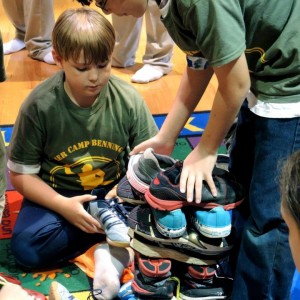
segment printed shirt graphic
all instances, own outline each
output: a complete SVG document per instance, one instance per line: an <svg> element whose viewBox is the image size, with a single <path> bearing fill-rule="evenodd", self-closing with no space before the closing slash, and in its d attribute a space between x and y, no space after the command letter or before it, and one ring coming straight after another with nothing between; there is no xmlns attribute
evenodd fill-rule
<svg viewBox="0 0 300 300"><path fill-rule="evenodd" d="M9 148L9 160L17 164L33 166L40 163L39 176L53 188L76 190L90 190L100 185L107 185L116 182L125 172L125 163L128 153L127 147L133 147L157 133L157 127L144 101L135 89L124 81L112 76L104 89L92 107L82 108L74 104L68 97L63 88L63 72L58 72L56 75L42 83L31 93L22 106L15 125Z"/></svg>
<svg viewBox="0 0 300 300"><path fill-rule="evenodd" d="M171 0L168 8L168 12L162 20L176 44L189 56L201 53L211 66L216 67L226 64L237 58L244 52L246 56L251 78L251 91L261 100L267 102L283 102L288 103L299 102L300 86L300 17L300 0L287 0L283 1L271 0Z"/></svg>

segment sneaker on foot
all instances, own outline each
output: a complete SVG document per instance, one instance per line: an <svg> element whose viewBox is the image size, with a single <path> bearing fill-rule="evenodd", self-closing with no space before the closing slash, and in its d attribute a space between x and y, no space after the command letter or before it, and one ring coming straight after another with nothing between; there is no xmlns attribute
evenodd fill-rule
<svg viewBox="0 0 300 300"><path fill-rule="evenodd" d="M151 207L161 210L173 210L187 206L195 206L205 208L205 209L212 208L219 206L223 206L227 210L232 209L241 204L244 198L244 192L243 188L233 177L229 172L215 167L212 175L217 191L217 195L215 198L211 193L208 184L203 180L201 203L191 202L187 202L186 193L181 193L179 186L180 177L183 165L183 161L177 161L174 166L157 174L156 178L153 179L148 190L145 192L145 199Z"/></svg>
<svg viewBox="0 0 300 300"><path fill-rule="evenodd" d="M5 55L17 52L25 48L25 44L24 41L17 39L13 39L6 43L3 43L3 54Z"/></svg>
<svg viewBox="0 0 300 300"><path fill-rule="evenodd" d="M185 215L180 208L172 211L161 211L156 209L152 209L153 218L157 229L163 236L172 238L176 238L182 236L186 230L186 228L187 224Z"/></svg>
<svg viewBox="0 0 300 300"><path fill-rule="evenodd" d="M88 203L87 211L100 223L101 227L105 231L108 244L118 247L128 247L130 243L130 238L128 235L128 228L126 222L127 212L122 205L118 204L114 199L108 200L100 199L96 199Z"/></svg>
<svg viewBox="0 0 300 300"><path fill-rule="evenodd" d="M165 75L163 70L162 68L158 66L154 66L147 64L146 64L140 69L131 77L131 81L135 83L148 83L159 79L164 75Z"/></svg>
<svg viewBox="0 0 300 300"><path fill-rule="evenodd" d="M132 289L132 280L129 281L122 285L119 291L118 295L118 299L123 300L136 300L138 299L135 294L133 290Z"/></svg>
<svg viewBox="0 0 300 300"><path fill-rule="evenodd" d="M191 220L196 229L202 234L207 237L212 238L218 238L225 237L230 235L231 229L231 216L229 211L225 211L222 206L219 206L207 211L205 210L201 210L193 211L192 215Z"/></svg>
<svg viewBox="0 0 300 300"><path fill-rule="evenodd" d="M56 281L53 281L50 286L49 296L48 299L51 300L76 300L78 299L74 297L63 285Z"/></svg>

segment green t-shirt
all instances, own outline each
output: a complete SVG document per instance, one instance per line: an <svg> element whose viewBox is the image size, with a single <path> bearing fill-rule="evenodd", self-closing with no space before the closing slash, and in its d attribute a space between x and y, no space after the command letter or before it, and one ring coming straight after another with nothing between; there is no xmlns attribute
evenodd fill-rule
<svg viewBox="0 0 300 300"><path fill-rule="evenodd" d="M260 100L268 102L299 102L300 88L300 0L287 0L283 1L273 0L169 0L168 12L162 20L176 44L185 52L190 55L201 53L208 61L210 65L216 67L224 65L237 58L245 51L251 78L251 90Z"/></svg>
<svg viewBox="0 0 300 300"><path fill-rule="evenodd" d="M5 193L6 187L6 171L5 173L6 168L5 151L5 147L2 135L0 132L0 197ZM5 72L3 54L3 45L1 33L0 31L0 82L2 82L6 79ZM0 96L1 98L1 94Z"/></svg>
<svg viewBox="0 0 300 300"><path fill-rule="evenodd" d="M60 188L72 190L89 190L102 185L115 184L126 172L125 166L128 154L128 147L132 148L140 143L156 134L158 129L150 112L145 102L132 85L112 75L92 107L82 108L73 103L67 95L63 87L64 73L60 71L52 77L40 84L28 97L22 105L17 118L9 148L9 160L18 164L30 166L40 165L39 176L49 185L54 188ZM14 170L22 173L20 170Z"/></svg>

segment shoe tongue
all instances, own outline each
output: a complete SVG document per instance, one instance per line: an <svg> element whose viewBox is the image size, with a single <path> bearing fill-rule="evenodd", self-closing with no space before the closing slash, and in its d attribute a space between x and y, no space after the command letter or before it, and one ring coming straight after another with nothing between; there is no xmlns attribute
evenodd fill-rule
<svg viewBox="0 0 300 300"><path fill-rule="evenodd" d="M182 161L177 161L174 166L175 167L170 169L169 168L168 177L171 183L176 185L179 184L181 172L182 171L183 163Z"/></svg>

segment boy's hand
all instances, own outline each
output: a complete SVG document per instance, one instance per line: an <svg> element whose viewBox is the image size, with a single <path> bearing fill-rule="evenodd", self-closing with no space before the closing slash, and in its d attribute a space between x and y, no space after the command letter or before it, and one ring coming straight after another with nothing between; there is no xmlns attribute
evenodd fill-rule
<svg viewBox="0 0 300 300"><path fill-rule="evenodd" d="M187 201L190 202L194 201L197 203L201 203L202 189L203 181L206 181L208 185L213 196L217 196L217 192L212 176L212 171L214 167L216 160L216 155L212 155L205 153L198 148L200 147L196 147L187 157L184 161L183 168L181 173L180 182L180 190L182 193L186 192L187 196ZM195 197L193 196L195 191Z"/></svg>
<svg viewBox="0 0 300 300"><path fill-rule="evenodd" d="M104 233L100 226L99 222L96 220L84 209L83 204L89 201L94 200L97 198L96 196L87 194L88 195L74 196L76 197L67 198L63 205L63 209L61 215L73 225L77 227L83 231L87 233Z"/></svg>
<svg viewBox="0 0 300 300"><path fill-rule="evenodd" d="M157 153L167 155L171 155L172 152L175 144L171 142L169 142L165 139L162 139L157 135L141 143L135 147L134 148L130 153L130 155L139 154L137 153L143 152L148 148L152 148L156 154Z"/></svg>

